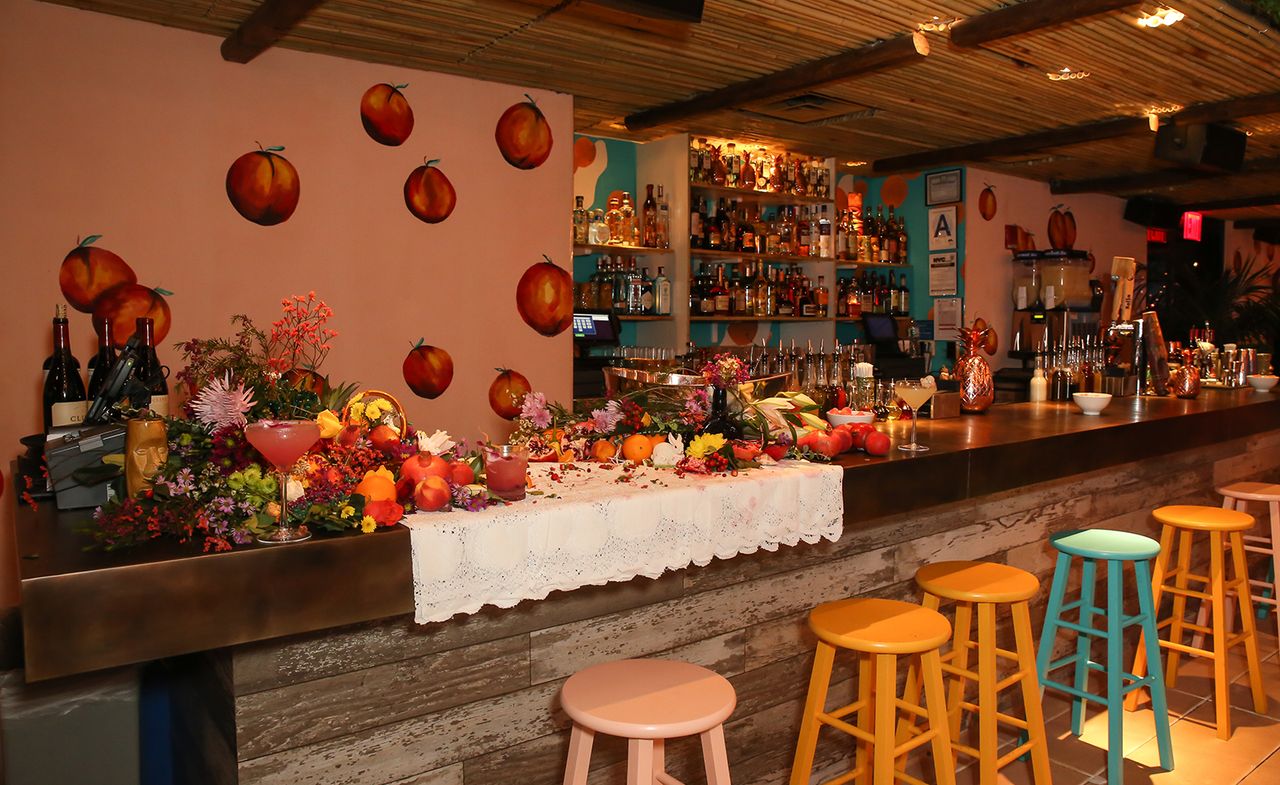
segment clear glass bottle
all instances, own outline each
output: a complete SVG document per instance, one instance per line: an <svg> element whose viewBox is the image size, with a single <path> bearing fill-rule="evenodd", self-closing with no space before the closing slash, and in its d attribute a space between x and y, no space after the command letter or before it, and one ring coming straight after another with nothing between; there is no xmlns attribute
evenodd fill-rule
<svg viewBox="0 0 1280 785"><path fill-rule="evenodd" d="M751 153L744 150L741 155L742 163L739 172L739 187L751 190L756 190L757 175L751 159Z"/></svg>
<svg viewBox="0 0 1280 785"><path fill-rule="evenodd" d="M739 179L740 175L739 162L735 143L730 142L726 145L723 164L726 172L726 176L724 185L727 187L738 187Z"/></svg>
<svg viewBox="0 0 1280 785"><path fill-rule="evenodd" d="M820 207L820 215L818 219L818 241L811 249L810 255L826 259L834 259L834 247L833 226L828 214L828 208L825 204Z"/></svg>
<svg viewBox="0 0 1280 785"><path fill-rule="evenodd" d="M607 229L607 243L615 245L624 243L624 221L621 209L622 199L615 195L611 195L608 201L608 209L604 217Z"/></svg>
<svg viewBox="0 0 1280 785"><path fill-rule="evenodd" d="M646 197L642 205L640 218L641 223L638 235L643 247L658 248L658 237L657 220L658 216L657 203L654 194L654 184L646 184Z"/></svg>
<svg viewBox="0 0 1280 785"><path fill-rule="evenodd" d="M819 274L817 284L814 290L814 298L816 309L816 316L822 318L828 317L829 311L829 302L830 294L825 283L825 276Z"/></svg>
<svg viewBox="0 0 1280 785"><path fill-rule="evenodd" d="M588 236L589 232L589 220L587 211L584 205L584 197L580 195L575 196L575 207L573 213L573 224L574 240L575 244L583 245L589 242Z"/></svg>
<svg viewBox="0 0 1280 785"><path fill-rule="evenodd" d="M649 276L647 267L643 267L638 276L640 288L639 303L639 313L646 315L655 315L655 300L654 281Z"/></svg>
<svg viewBox="0 0 1280 785"><path fill-rule="evenodd" d="M671 283L664 273L664 266L659 266L653 284L654 314L661 316L671 315Z"/></svg>
<svg viewBox="0 0 1280 785"><path fill-rule="evenodd" d="M630 192L623 191L619 209L620 215L621 243L633 246L639 246L639 228L634 204Z"/></svg>
<svg viewBox="0 0 1280 785"><path fill-rule="evenodd" d="M658 248L670 248L670 218L669 205L662 185L657 185L657 216Z"/></svg>

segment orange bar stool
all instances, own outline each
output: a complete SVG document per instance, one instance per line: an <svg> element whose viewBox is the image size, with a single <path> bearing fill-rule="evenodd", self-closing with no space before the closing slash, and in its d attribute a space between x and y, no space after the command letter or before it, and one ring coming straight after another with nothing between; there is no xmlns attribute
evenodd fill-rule
<svg viewBox="0 0 1280 785"><path fill-rule="evenodd" d="M1242 533L1254 525L1254 517L1242 512L1206 506L1177 505L1157 508L1152 515L1162 524L1161 549L1155 565L1152 582L1155 608L1159 608L1161 596L1166 592L1173 595L1172 616L1157 623L1157 629L1169 627L1168 639L1159 639L1159 645L1168 650L1165 683L1171 688L1175 686L1179 659L1182 654L1212 658L1214 667L1217 736L1228 740L1231 735L1229 706L1228 651L1235 646L1244 646L1255 711L1266 712L1267 700L1262 684ZM1192 573L1190 568L1194 535L1207 532L1210 545L1210 576ZM1211 627L1186 620L1186 601L1190 596L1210 603ZM1242 633L1228 636L1226 608L1228 593L1237 597ZM1183 643L1187 630L1213 635L1213 646L1208 650ZM1145 648L1140 644L1133 673L1141 677L1148 667ZM1225 564L1227 542L1231 545L1233 576L1228 580ZM1124 705L1132 711L1137 706L1138 694L1129 694ZM1170 568L1176 535L1178 541L1176 566ZM1189 588L1190 581L1202 585L1207 591Z"/></svg>
<svg viewBox="0 0 1280 785"><path fill-rule="evenodd" d="M978 760L979 784L996 785L999 770L1017 758L1030 753L1034 785L1051 785L1050 767L1028 601L1039 592L1039 580L1029 572L1003 564L967 561L950 561L925 565L914 576L924 595L923 607L936 610L944 599L957 602L951 651L942 658L942 671L951 677L947 700L952 748ZM1003 605L1012 613L1015 651L998 648L996 619ZM999 711L999 693L1016 685L1020 687L1025 719ZM958 742L963 711L976 713L980 740L977 749ZM1000 756L999 724L1015 727L1025 741ZM968 682L977 683L977 704L964 700ZM907 682L910 693L918 696L917 675L911 669ZM999 659L1013 663L1013 672L999 677ZM914 722L907 722L899 735L900 741L915 732ZM970 651L976 651L976 672L970 668ZM976 609L977 639L972 638L972 624Z"/></svg>
<svg viewBox="0 0 1280 785"><path fill-rule="evenodd" d="M937 785L955 785L955 773L945 701L939 648L951 638L950 624L939 612L910 603L885 599L856 598L821 604L810 613L809 625L819 638L789 785L809 785L819 731L825 724L857 739L855 769L824 784L838 785L855 780L860 785L891 785L898 780L920 785L921 781L895 768L895 759L931 741ZM858 698L853 704L828 712L825 706L837 648L852 651L859 655ZM899 698L897 691L897 657L918 655L927 708ZM928 719L928 728L899 745L894 736L899 711ZM844 719L856 714L856 725Z"/></svg>
<svg viewBox="0 0 1280 785"><path fill-rule="evenodd" d="M1271 566L1269 580L1250 579L1250 584L1264 590L1257 593L1251 592L1252 600L1270 608L1258 608L1258 618L1265 618L1267 613L1275 613L1278 633L1280 633L1280 612L1277 600L1280 595L1280 571L1275 570L1280 563L1280 484L1247 481L1234 483L1217 488L1217 492L1223 496L1223 508L1228 510L1245 511L1247 501L1267 504L1269 509L1270 537L1247 534L1242 535L1245 552L1267 554ZM1209 606L1202 602L1196 622L1199 626L1207 627ZM1196 648L1202 648L1204 634L1197 632L1191 644ZM1228 622L1228 633L1233 628ZM1232 614L1228 611L1228 621Z"/></svg>
<svg viewBox="0 0 1280 785"><path fill-rule="evenodd" d="M682 785L665 772L664 740L699 734L701 738L708 785L731 785L722 724L736 707L736 694L731 684L723 677L703 667L678 661L638 659L605 663L586 668L567 679L560 692L561 705L573 722L564 785L586 785L594 734L601 733L628 739L628 785Z"/></svg>

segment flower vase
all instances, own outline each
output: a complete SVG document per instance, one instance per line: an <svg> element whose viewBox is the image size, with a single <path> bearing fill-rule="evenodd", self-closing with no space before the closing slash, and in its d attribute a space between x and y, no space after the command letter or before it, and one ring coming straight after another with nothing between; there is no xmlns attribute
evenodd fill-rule
<svg viewBox="0 0 1280 785"><path fill-rule="evenodd" d="M981 413L986 411L994 402L994 379L990 366L981 353L988 330L960 329L960 335L964 353L955 365L955 376L959 383L960 399L960 409L966 413Z"/></svg>
<svg viewBox="0 0 1280 785"><path fill-rule="evenodd" d="M706 433L717 433L728 439L735 439L740 437L740 429L739 425L729 412L727 389L712 386L710 394L710 409L707 421L702 430Z"/></svg>

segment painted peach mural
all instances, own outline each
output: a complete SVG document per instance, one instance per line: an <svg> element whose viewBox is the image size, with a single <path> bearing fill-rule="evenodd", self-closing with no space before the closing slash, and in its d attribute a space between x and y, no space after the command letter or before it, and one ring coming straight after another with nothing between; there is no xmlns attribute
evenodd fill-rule
<svg viewBox="0 0 1280 785"><path fill-rule="evenodd" d="M411 172L404 184L404 198L406 206L411 214L424 222L431 224L440 223L449 217L456 205L456 191L447 176L436 166L441 159L424 159L424 164Z"/></svg>
<svg viewBox="0 0 1280 785"><path fill-rule="evenodd" d="M998 205L994 187L987 183L979 196L979 211L982 218L987 221L991 221L997 213Z"/></svg>
<svg viewBox="0 0 1280 785"><path fill-rule="evenodd" d="M1058 250L1073 250L1077 235L1077 227L1076 220L1069 207L1060 204L1053 207L1050 213L1047 229L1047 234L1051 248Z"/></svg>
<svg viewBox="0 0 1280 785"><path fill-rule="evenodd" d="M407 83L394 85L387 83L380 83L369 88L362 97L360 105L360 115L364 129L372 139L381 144L389 146L399 146L407 140L414 128L414 115L411 107L401 90L408 87Z"/></svg>
<svg viewBox="0 0 1280 785"><path fill-rule="evenodd" d="M533 264L521 276L516 289L516 305L522 319L537 332L548 337L557 335L569 327L572 321L574 287L571 275L552 261L548 256L544 255L544 261Z"/></svg>
<svg viewBox="0 0 1280 785"><path fill-rule="evenodd" d="M529 380L522 373L506 368L497 368L498 374L490 385L488 397L490 405L494 412L506 420L514 420L520 415L524 398L532 390Z"/></svg>
<svg viewBox="0 0 1280 785"><path fill-rule="evenodd" d="M118 285L137 283L137 276L130 266L118 255L104 248L92 246L102 235L89 235L77 243L76 247L66 255L61 265L59 275L60 288L69 305L76 310L85 313L93 313L95 300L106 291Z"/></svg>
<svg viewBox="0 0 1280 785"><path fill-rule="evenodd" d="M225 183L227 195L236 211L247 220L260 225L269 226L284 222L294 213L300 198L300 183L297 171L289 161L278 153L284 151L284 146L272 146L264 148L259 144L259 150L244 154L235 160L228 170Z"/></svg>
<svg viewBox="0 0 1280 785"><path fill-rule="evenodd" d="M495 129L495 141L504 159L511 165L519 169L534 169L546 161L551 152L553 141L550 125L534 99L526 94L527 101L512 105L500 116Z"/></svg>
<svg viewBox="0 0 1280 785"><path fill-rule="evenodd" d="M153 332L155 344L159 345L168 334L171 324L171 310L164 296L170 292L133 283L119 285L103 293L95 302L93 314L95 320L109 320L112 324L114 343L121 348L135 332L137 319L145 317L152 319L154 325Z"/></svg>
<svg viewBox="0 0 1280 785"><path fill-rule="evenodd" d="M405 382L417 396L429 399L435 399L445 392L452 382L454 371L453 360L449 353L443 349L425 344L425 339L419 339L404 359L402 366L402 374Z"/></svg>

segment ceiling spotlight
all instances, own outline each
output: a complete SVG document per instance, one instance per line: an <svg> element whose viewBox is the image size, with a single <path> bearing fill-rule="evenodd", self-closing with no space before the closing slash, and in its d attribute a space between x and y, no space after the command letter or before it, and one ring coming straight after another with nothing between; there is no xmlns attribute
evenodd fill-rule
<svg viewBox="0 0 1280 785"><path fill-rule="evenodd" d="M922 32L945 32L951 28L961 20L958 17L944 18L935 15L929 20L918 24L918 29Z"/></svg>
<svg viewBox="0 0 1280 785"><path fill-rule="evenodd" d="M1056 72L1046 72L1046 75L1050 80L1057 81L1078 80L1088 78L1091 74L1086 71L1073 71L1068 67L1065 66Z"/></svg>
<svg viewBox="0 0 1280 785"><path fill-rule="evenodd" d="M864 160L857 161L847 161L843 164L848 167L854 167L863 166L867 164L868 162Z"/></svg>
<svg viewBox="0 0 1280 785"><path fill-rule="evenodd" d="M1177 23L1185 18L1185 14L1175 9L1167 7L1162 7L1150 14L1144 13L1137 21L1137 25L1151 29L1155 29L1164 26L1170 26Z"/></svg>

